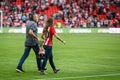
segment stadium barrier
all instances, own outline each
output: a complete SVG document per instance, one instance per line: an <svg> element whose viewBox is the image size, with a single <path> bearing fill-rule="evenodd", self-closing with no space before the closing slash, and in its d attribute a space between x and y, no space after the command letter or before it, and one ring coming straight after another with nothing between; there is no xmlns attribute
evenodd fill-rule
<svg viewBox="0 0 120 80"><path fill-rule="evenodd" d="M60 28L55 30L57 31L55 32L60 33L120 33L120 28ZM26 32L26 28L3 28L3 32L1 33L25 33ZM42 33L43 28L38 28L38 33Z"/></svg>

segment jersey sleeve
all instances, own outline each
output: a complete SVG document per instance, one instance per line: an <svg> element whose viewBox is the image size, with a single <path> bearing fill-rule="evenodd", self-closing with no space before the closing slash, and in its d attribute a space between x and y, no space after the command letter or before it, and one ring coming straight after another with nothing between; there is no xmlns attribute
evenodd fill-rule
<svg viewBox="0 0 120 80"><path fill-rule="evenodd" d="M37 24L36 25L35 23L31 25L30 30L31 28L34 32L36 30Z"/></svg>
<svg viewBox="0 0 120 80"><path fill-rule="evenodd" d="M51 33L54 35L56 32L54 27L51 27Z"/></svg>

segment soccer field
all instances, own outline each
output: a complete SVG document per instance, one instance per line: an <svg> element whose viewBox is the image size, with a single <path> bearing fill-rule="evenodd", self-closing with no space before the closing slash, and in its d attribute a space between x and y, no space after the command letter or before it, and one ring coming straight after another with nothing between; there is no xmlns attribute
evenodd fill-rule
<svg viewBox="0 0 120 80"><path fill-rule="evenodd" d="M60 68L61 69L59 73L58 74L54 74L49 64L47 64L47 70L48 74L46 75L40 75L40 74L37 70L36 62L35 57L33 50L31 52L29 56L25 62L23 66L23 68L25 71L25 73L17 73L15 70L19 60L22 55L24 50L24 46L25 34L15 34L1 33L0 36L0 80L120 80L120 34L99 34L95 33L87 34L60 34L61 37L66 40L66 45L63 44L56 39L54 39L53 49L53 53L54 59L56 66Z"/></svg>

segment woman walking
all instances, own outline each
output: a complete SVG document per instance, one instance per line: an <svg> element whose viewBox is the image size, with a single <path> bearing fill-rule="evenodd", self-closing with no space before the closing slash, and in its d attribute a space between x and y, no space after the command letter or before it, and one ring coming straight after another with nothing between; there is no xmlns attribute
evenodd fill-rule
<svg viewBox="0 0 120 80"><path fill-rule="evenodd" d="M57 69L55 66L53 59L52 49L53 37L54 36L60 41L65 44L65 41L58 36L56 32L54 27L53 26L53 20L54 19L50 18L46 21L46 25L43 30L42 35L41 36L43 40L44 38L44 42L43 46L45 50L45 57L43 61L42 67L41 74L46 74L45 69L47 61L49 58L49 62L52 68L54 73L56 73L61 69Z"/></svg>

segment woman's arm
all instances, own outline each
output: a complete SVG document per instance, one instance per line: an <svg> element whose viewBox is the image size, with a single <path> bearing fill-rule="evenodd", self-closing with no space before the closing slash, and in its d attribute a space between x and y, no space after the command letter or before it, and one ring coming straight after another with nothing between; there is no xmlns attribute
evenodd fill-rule
<svg viewBox="0 0 120 80"><path fill-rule="evenodd" d="M57 35L59 34L55 33L54 36L60 41L65 44L65 41L64 40L60 38L61 37Z"/></svg>

